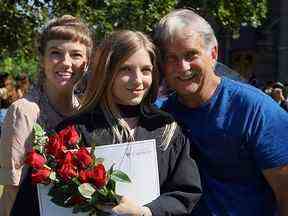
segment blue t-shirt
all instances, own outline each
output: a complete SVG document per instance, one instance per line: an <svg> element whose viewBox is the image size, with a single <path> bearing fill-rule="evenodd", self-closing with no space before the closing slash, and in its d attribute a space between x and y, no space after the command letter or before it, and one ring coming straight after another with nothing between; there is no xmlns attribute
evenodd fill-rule
<svg viewBox="0 0 288 216"><path fill-rule="evenodd" d="M203 194L202 198L196 211L195 215L209 215L206 210L209 209L211 215L220 216L273 216L276 210L276 202L271 188L265 180L261 170L277 167L288 164L288 114L276 103L271 98L252 86L234 81L227 78L221 78L221 82L210 100L204 104L197 108L188 108L178 102L176 95L170 96L168 100L164 102L163 108L172 114L175 118L185 129L188 135L195 143L196 157L202 178Z"/></svg>

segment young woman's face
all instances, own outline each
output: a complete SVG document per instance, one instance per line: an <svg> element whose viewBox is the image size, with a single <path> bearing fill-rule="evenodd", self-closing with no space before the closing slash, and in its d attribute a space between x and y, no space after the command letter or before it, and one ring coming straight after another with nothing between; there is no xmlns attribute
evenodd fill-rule
<svg viewBox="0 0 288 216"><path fill-rule="evenodd" d="M152 83L152 76L153 66L148 52L144 49L140 49L132 55L124 62L119 67L117 72L116 70L116 75L113 81L112 88L112 95L113 99L116 104L127 105L136 105L140 104L142 100L149 90Z"/></svg>
<svg viewBox="0 0 288 216"><path fill-rule="evenodd" d="M75 42L67 40L52 40L47 42L47 46L43 57L42 66L43 66L47 84L53 87L58 90L63 89L72 88L79 81L82 76L84 72L84 68L86 67L87 63L87 49L85 45L79 42Z"/></svg>

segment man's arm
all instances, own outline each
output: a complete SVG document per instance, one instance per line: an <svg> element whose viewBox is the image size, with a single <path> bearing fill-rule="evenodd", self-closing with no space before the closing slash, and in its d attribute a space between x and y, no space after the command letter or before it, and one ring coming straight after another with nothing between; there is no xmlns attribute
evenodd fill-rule
<svg viewBox="0 0 288 216"><path fill-rule="evenodd" d="M276 199L277 199L279 215L282 216L287 216L288 214L288 165L287 165L279 167L270 169L268 169L264 170L263 173L266 179L272 188L274 192Z"/></svg>

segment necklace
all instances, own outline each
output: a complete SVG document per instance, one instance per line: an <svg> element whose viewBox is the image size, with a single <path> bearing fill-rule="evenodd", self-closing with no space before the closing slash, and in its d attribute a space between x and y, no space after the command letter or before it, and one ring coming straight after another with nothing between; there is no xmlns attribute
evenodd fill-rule
<svg viewBox="0 0 288 216"><path fill-rule="evenodd" d="M117 106L119 109L121 116L124 118L136 117L140 116L141 112L141 110L140 105L124 105L118 104Z"/></svg>

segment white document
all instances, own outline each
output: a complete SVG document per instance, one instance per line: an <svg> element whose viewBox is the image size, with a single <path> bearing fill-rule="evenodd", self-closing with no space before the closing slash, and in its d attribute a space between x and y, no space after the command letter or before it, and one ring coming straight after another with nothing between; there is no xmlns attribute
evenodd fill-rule
<svg viewBox="0 0 288 216"><path fill-rule="evenodd" d="M151 140L147 140L127 143L109 145L99 146L96 147L95 154L96 158L99 157L104 158L104 165L108 170L114 162L115 164L115 169L119 169L126 173L131 179L132 183L125 183L117 182L116 189L117 194L124 195L135 200L140 205L146 204L157 198L160 194L159 181L157 157L155 139ZM38 191L40 214L42 216L69 216L73 215L82 216L87 215L87 213L72 214L72 209L60 207L51 202L48 193L50 187L40 184L37 187Z"/></svg>

